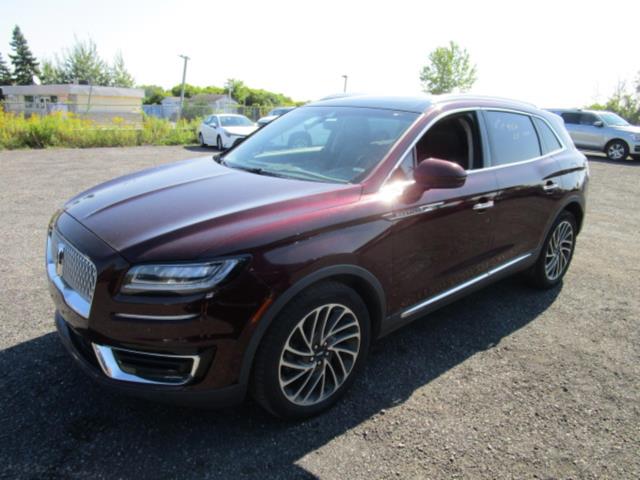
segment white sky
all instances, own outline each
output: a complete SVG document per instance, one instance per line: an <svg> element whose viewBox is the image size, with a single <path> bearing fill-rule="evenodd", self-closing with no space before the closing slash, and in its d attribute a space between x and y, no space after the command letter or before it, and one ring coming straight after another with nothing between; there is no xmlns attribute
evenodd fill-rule
<svg viewBox="0 0 640 480"><path fill-rule="evenodd" d="M122 50L125 62L137 83L171 87L181 81L182 61L177 55L181 53L191 56L186 81L196 85L223 85L227 77L242 79L249 86L284 93L298 100L311 100L342 90L343 74L349 75L348 91L408 95L420 93L419 72L430 51L453 40L466 47L478 68L478 80L472 92L516 98L549 107L581 106L608 97L619 80L633 81L640 70L636 24L640 16L640 1L594 1L570 2L538 0L526 2L510 1L452 1L446 2L410 1L360 2L345 0L287 1L271 0L219 1L127 0L8 0L0 1L0 51L7 60L12 25L20 25L36 57L49 57L74 43L74 36L94 39L101 55L110 61L117 50Z"/></svg>

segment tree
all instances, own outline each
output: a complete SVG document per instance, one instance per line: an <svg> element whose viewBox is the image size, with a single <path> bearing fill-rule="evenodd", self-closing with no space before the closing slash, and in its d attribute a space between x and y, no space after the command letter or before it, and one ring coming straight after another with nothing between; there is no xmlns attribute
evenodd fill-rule
<svg viewBox="0 0 640 480"><path fill-rule="evenodd" d="M113 64L110 65L102 59L98 53L96 44L90 39L83 41L76 39L71 49L64 50L61 56L56 55L54 61L43 59L40 77L41 83L46 84L72 83L84 81L94 85L124 87L133 87L134 79L127 70L121 52L116 53Z"/></svg>
<svg viewBox="0 0 640 480"><path fill-rule="evenodd" d="M165 91L161 86L155 85L141 85L137 87L144 89L145 95L143 99L143 104L149 105L152 104L160 104L167 95Z"/></svg>
<svg viewBox="0 0 640 480"><path fill-rule="evenodd" d="M460 47L455 42L451 41L448 47L439 47L430 53L429 58L429 64L423 67L420 76L424 92L435 94L452 93L454 90L467 91L472 87L476 80L476 66L471 64L470 57L466 49Z"/></svg>
<svg viewBox="0 0 640 480"><path fill-rule="evenodd" d="M30 85L34 83L34 76L38 76L39 72L38 68L39 64L29 48L26 39L17 24L14 28L10 45L15 54L8 54L14 69L13 74L13 78L16 84L21 85Z"/></svg>
<svg viewBox="0 0 640 480"><path fill-rule="evenodd" d="M614 112L633 124L640 124L640 97L638 94L638 85L636 85L636 93L631 93L627 88L625 82L619 82L612 96L607 100L605 104L594 104L587 107L594 110L606 110Z"/></svg>
<svg viewBox="0 0 640 480"><path fill-rule="evenodd" d="M125 67L124 61L122 55L122 54L119 50L115 57L112 65L110 70L110 74L111 78L109 84L110 86L119 87L131 88L134 84L134 79Z"/></svg>
<svg viewBox="0 0 640 480"><path fill-rule="evenodd" d="M6 63L0 53L0 85L12 85L12 77L11 72Z"/></svg>
<svg viewBox="0 0 640 480"><path fill-rule="evenodd" d="M250 89L245 85L243 81L231 78L227 80L224 91L225 94L231 94L231 97L241 104L244 104L246 100L250 93Z"/></svg>

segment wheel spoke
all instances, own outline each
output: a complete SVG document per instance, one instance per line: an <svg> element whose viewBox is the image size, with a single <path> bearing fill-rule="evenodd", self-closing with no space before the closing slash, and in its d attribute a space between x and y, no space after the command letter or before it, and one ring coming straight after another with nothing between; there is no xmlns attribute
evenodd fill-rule
<svg viewBox="0 0 640 480"><path fill-rule="evenodd" d="M343 305L337 304L326 304L311 311L294 327L282 350L280 358L279 379L281 390L288 400L295 404L304 406L316 404L324 400L334 393L350 375L359 353L361 336L360 326L356 317L352 311Z"/></svg>

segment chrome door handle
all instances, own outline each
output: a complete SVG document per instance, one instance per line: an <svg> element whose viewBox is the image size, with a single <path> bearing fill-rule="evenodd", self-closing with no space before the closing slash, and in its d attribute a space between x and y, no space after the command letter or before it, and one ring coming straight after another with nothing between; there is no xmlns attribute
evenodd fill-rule
<svg viewBox="0 0 640 480"><path fill-rule="evenodd" d="M492 200L488 200L488 201L477 203L471 208L476 211L480 211L485 210L494 206L494 201Z"/></svg>
<svg viewBox="0 0 640 480"><path fill-rule="evenodd" d="M549 181L543 185L543 191L548 192L554 191L558 189L559 187L560 186L556 183L552 181Z"/></svg>

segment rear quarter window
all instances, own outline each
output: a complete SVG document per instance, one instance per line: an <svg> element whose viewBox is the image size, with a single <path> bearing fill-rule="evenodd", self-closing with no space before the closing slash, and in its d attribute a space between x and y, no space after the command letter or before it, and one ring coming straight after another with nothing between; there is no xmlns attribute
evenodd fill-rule
<svg viewBox="0 0 640 480"><path fill-rule="evenodd" d="M540 141L542 148L542 153L545 154L558 150L562 149L562 146L556 135L546 122L539 118L534 117L533 120L540 139Z"/></svg>
<svg viewBox="0 0 640 480"><path fill-rule="evenodd" d="M541 155L539 140L531 119L528 115L508 112L488 111L485 115L491 150L491 165L504 165L521 161L532 159Z"/></svg>

